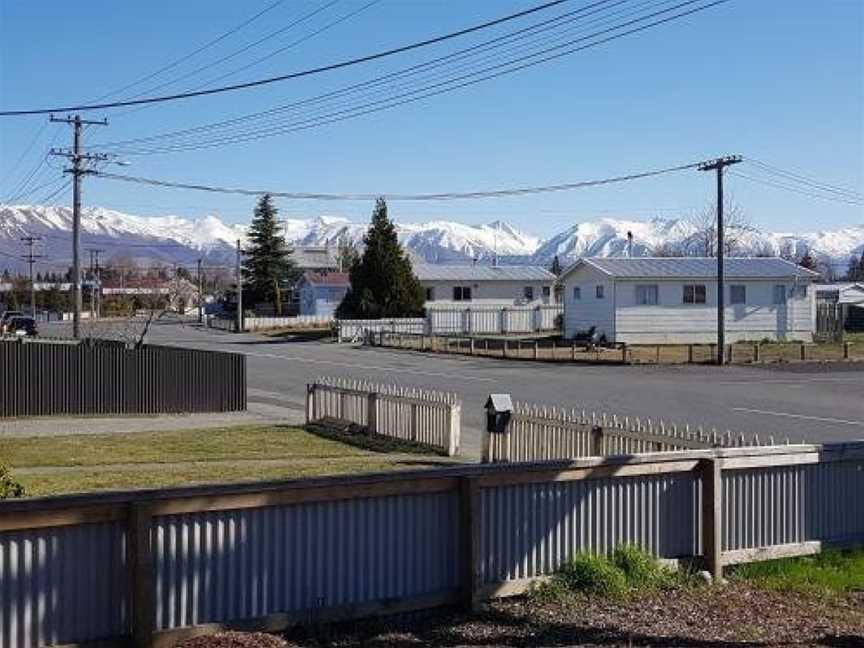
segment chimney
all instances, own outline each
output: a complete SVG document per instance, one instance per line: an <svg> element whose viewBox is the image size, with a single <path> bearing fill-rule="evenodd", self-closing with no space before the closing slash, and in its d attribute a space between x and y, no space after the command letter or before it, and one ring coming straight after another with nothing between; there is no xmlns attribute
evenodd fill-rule
<svg viewBox="0 0 864 648"><path fill-rule="evenodd" d="M632 258L633 235L631 231L627 231L627 257Z"/></svg>

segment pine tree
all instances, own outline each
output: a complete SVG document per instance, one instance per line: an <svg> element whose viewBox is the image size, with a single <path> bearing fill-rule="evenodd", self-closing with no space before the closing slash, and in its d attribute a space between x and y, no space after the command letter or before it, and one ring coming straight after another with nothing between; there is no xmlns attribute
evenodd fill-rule
<svg viewBox="0 0 864 648"><path fill-rule="evenodd" d="M550 266L550 272L557 277L561 276L562 268L558 255L555 255Z"/></svg>
<svg viewBox="0 0 864 648"><path fill-rule="evenodd" d="M269 301L275 304L277 314L281 314L281 288L296 279L298 273L295 265L290 257L291 251L288 247L284 238L279 232L279 225L276 217L278 212L269 193L259 198L249 230L249 246L245 251L245 258L242 271L244 279L244 300L249 299L248 304L257 301Z"/></svg>
<svg viewBox="0 0 864 648"><path fill-rule="evenodd" d="M859 258L854 255L850 257L849 262L847 268L847 273L845 279L849 281L857 281L859 278L858 274L859 270L860 262Z"/></svg>
<svg viewBox="0 0 864 648"><path fill-rule="evenodd" d="M800 259L798 262L798 265L806 269L813 270L817 270L817 265L816 261L810 253L806 252Z"/></svg>
<svg viewBox="0 0 864 648"><path fill-rule="evenodd" d="M422 314L424 307L424 292L412 269L411 262L400 245L394 225L388 217L386 201L380 197L376 203L369 230L364 238L364 252L358 262L353 265L350 271L350 288L337 311L337 317L348 318L414 317Z"/></svg>

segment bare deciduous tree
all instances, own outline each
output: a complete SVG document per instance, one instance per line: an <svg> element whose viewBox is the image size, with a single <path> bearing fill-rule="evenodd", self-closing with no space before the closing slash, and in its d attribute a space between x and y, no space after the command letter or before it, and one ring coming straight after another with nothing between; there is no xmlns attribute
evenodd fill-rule
<svg viewBox="0 0 864 648"><path fill-rule="evenodd" d="M716 206L709 206L691 218L690 222L693 227L694 231L685 242L685 248L690 256L717 257L717 213ZM756 231L749 221L740 205L730 202L724 206L724 254L730 256L740 253L742 240L749 233Z"/></svg>

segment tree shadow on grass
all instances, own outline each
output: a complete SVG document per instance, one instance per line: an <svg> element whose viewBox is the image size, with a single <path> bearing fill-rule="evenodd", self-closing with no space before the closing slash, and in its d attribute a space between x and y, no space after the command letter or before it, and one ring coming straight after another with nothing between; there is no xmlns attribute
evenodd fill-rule
<svg viewBox="0 0 864 648"><path fill-rule="evenodd" d="M444 456L443 452L428 445L369 432L366 427L337 419L325 418L318 422L305 425L304 429L308 432L317 436L347 444L357 448L383 454L397 453L436 456Z"/></svg>

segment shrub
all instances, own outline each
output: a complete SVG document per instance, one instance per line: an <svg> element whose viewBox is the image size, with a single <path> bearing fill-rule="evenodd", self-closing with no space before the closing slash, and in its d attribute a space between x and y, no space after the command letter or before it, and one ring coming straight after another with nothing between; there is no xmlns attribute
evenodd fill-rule
<svg viewBox="0 0 864 648"><path fill-rule="evenodd" d="M563 565L555 577L570 590L594 594L612 596L619 595L625 592L627 588L627 581L624 573L605 557L587 553L581 553L576 555Z"/></svg>
<svg viewBox="0 0 864 648"><path fill-rule="evenodd" d="M612 562L618 569L622 571L629 587L633 589L643 589L664 588L673 585L676 573L672 570L661 565L653 555L638 546L630 545L621 545L614 550L612 557Z"/></svg>
<svg viewBox="0 0 864 648"><path fill-rule="evenodd" d="M0 500L5 499L24 497L26 493L23 485L13 478L7 467L0 463Z"/></svg>

